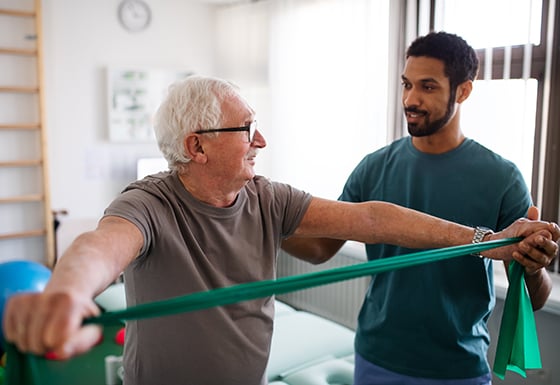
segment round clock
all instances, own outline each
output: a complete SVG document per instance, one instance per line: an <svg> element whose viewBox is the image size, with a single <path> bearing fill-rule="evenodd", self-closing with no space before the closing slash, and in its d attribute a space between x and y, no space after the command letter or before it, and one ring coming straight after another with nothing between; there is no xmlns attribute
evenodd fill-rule
<svg viewBox="0 0 560 385"><path fill-rule="evenodd" d="M149 26L151 19L151 10L147 3L141 0L123 0L118 7L118 17L121 24L124 28L132 32L136 32L144 30Z"/></svg>

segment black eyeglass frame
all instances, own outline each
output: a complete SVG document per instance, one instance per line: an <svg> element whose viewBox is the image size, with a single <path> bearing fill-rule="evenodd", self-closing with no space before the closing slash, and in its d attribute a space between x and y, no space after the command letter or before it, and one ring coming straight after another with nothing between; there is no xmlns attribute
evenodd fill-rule
<svg viewBox="0 0 560 385"><path fill-rule="evenodd" d="M248 125L240 127L218 128L202 130L195 131L196 134L201 134L219 132L239 132L246 131L247 133L248 143L252 143L254 140L254 136L257 129L257 121L255 120Z"/></svg>

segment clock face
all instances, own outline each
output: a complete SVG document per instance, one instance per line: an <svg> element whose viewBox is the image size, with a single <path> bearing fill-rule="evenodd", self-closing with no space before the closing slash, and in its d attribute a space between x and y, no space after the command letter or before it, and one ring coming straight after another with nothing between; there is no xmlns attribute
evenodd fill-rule
<svg viewBox="0 0 560 385"><path fill-rule="evenodd" d="M124 0L119 4L118 13L119 20L123 27L132 32L136 32L144 30L150 24L151 18L151 12L149 7L143 0Z"/></svg>

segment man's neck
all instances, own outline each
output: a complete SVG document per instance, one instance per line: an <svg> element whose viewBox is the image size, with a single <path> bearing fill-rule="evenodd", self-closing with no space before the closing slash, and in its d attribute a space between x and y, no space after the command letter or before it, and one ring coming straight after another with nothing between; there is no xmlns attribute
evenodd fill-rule
<svg viewBox="0 0 560 385"><path fill-rule="evenodd" d="M199 178L192 175L187 171L178 174L180 180L187 191L196 199L212 206L219 207L229 207L235 202L240 190L232 190L226 191L218 186L210 180L206 184L204 178Z"/></svg>
<svg viewBox="0 0 560 385"><path fill-rule="evenodd" d="M441 154L452 150L460 146L466 138L459 129L458 131L452 134L448 133L441 135L439 133L432 135L421 137L412 137L412 143L416 149L424 153L433 154Z"/></svg>

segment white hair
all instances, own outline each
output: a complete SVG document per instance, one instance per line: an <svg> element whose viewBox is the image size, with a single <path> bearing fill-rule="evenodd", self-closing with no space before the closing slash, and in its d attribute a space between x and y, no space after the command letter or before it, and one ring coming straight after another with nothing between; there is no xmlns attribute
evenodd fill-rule
<svg viewBox="0 0 560 385"><path fill-rule="evenodd" d="M157 142L160 150L167 161L171 170L176 170L191 160L184 152L184 140L185 136L195 131L219 127L223 119L221 107L223 102L227 97L237 95L239 90L235 85L227 81L217 78L193 75L170 85L167 96L156 112L154 125Z"/></svg>

